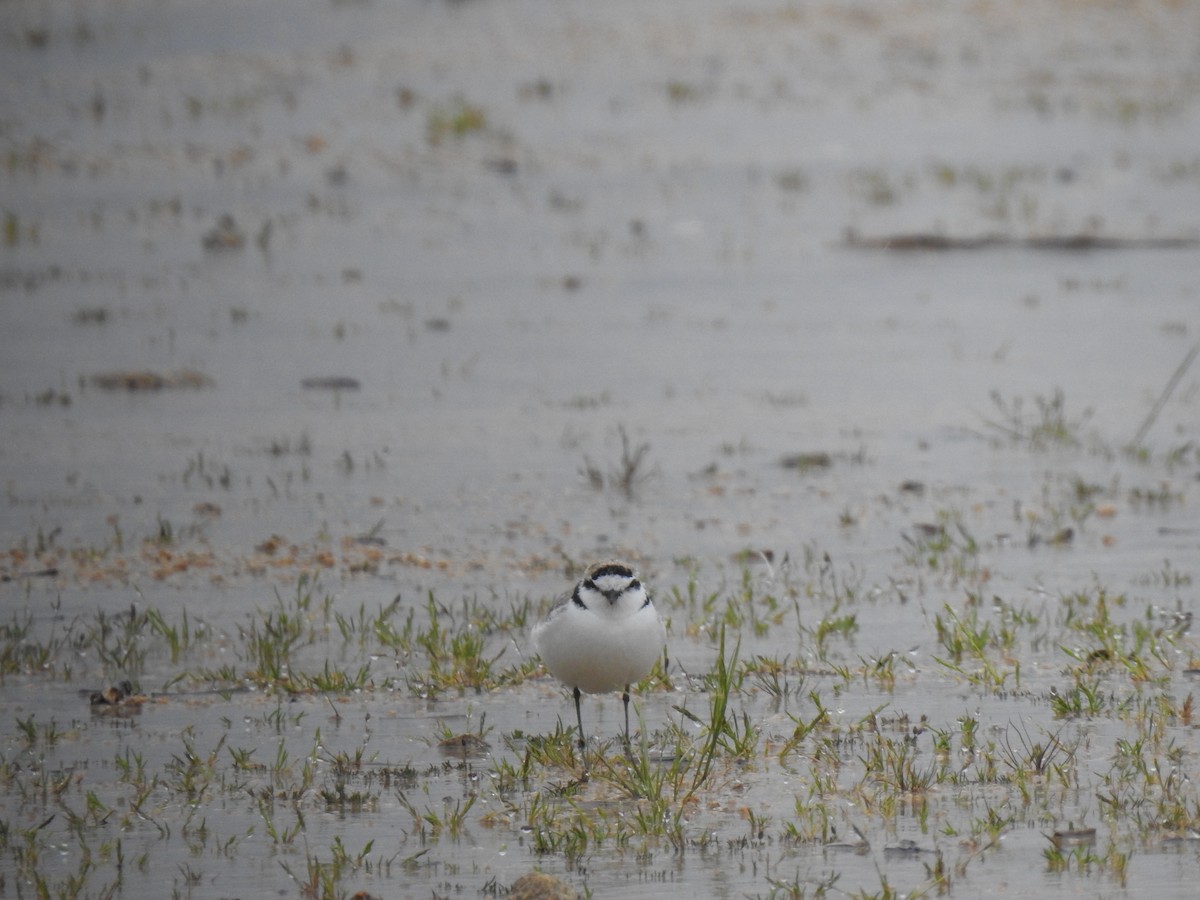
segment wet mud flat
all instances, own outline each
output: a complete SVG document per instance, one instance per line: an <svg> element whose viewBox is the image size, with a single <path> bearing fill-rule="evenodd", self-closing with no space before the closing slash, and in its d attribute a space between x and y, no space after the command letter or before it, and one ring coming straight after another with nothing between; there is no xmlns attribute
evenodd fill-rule
<svg viewBox="0 0 1200 900"><path fill-rule="evenodd" d="M0 888L15 896L553 896L874 896L968 894L1191 896L1200 855L1196 694L1197 406L1200 12L1189 4L498 4L493 2L176 4L11 4L0 24L0 475ZM668 624L667 657L637 690L634 745L624 751L620 696L585 698L586 751L574 747L573 704L532 655L529 629L590 562L613 556L636 565Z"/></svg>

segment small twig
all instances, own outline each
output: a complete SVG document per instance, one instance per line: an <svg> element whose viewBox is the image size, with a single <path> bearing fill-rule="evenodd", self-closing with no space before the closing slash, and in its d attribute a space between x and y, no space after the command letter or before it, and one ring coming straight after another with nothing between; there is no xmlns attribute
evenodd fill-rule
<svg viewBox="0 0 1200 900"><path fill-rule="evenodd" d="M1200 351L1200 343L1194 345L1174 372L1135 436L1132 443L1132 447L1136 448L1140 445L1178 384Z"/></svg>
<svg viewBox="0 0 1200 900"><path fill-rule="evenodd" d="M620 425L618 429L622 444L622 456L620 468L613 479L621 488L627 498L632 499L635 487L642 476L637 472L644 457L650 448L649 443L641 443L631 451L629 439L624 427Z"/></svg>

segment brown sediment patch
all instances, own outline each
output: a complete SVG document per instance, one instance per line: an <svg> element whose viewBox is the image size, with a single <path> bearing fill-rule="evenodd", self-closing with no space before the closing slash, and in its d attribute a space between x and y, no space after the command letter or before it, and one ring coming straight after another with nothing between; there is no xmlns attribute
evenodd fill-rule
<svg viewBox="0 0 1200 900"><path fill-rule="evenodd" d="M212 378L198 371L186 369L173 372L161 373L149 370L122 370L92 375L90 379L92 385L104 390L122 390L132 392L169 390L174 389L196 389L213 386L214 382Z"/></svg>
<svg viewBox="0 0 1200 900"><path fill-rule="evenodd" d="M1011 248L1066 252L1154 249L1191 249L1200 247L1200 238L1192 237L1125 238L1083 234L1055 235L1023 237L995 234L971 236L956 236L922 232L906 232L867 238L850 230L845 237L844 245L856 249L881 250L900 252L981 250Z"/></svg>

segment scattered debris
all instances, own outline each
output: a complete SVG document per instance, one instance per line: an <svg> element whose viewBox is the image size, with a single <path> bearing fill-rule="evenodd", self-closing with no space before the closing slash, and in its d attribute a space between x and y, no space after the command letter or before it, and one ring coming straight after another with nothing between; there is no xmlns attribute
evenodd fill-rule
<svg viewBox="0 0 1200 900"><path fill-rule="evenodd" d="M745 548L731 555L731 561L744 565L752 565L763 564L770 565L774 560L775 553L772 549L763 549Z"/></svg>
<svg viewBox="0 0 1200 900"><path fill-rule="evenodd" d="M506 157L497 157L488 159L483 162L484 167L500 175L513 175L517 173L518 169L518 164L516 160Z"/></svg>
<svg viewBox="0 0 1200 900"><path fill-rule="evenodd" d="M223 214L218 220L217 225L205 234L201 243L206 251L219 252L231 250L239 250L244 246L246 237L231 214Z"/></svg>
<svg viewBox="0 0 1200 900"><path fill-rule="evenodd" d="M483 757L490 748L490 744L479 736L474 734L466 733L452 736L439 741L438 748L444 754L459 757Z"/></svg>
<svg viewBox="0 0 1200 900"><path fill-rule="evenodd" d="M1030 549L1035 547L1042 543L1052 546L1065 546L1071 543L1075 537L1074 529L1068 526L1061 529L1053 535L1046 537L1036 533L1031 534L1028 539L1027 543Z"/></svg>
<svg viewBox="0 0 1200 900"><path fill-rule="evenodd" d="M619 465L610 471L606 479L602 470L585 455L583 468L580 470L593 489L602 490L606 483L611 487L617 488L629 499L633 499L635 491L651 473L644 470L643 462L650 449L649 443L644 442L632 447L627 433L623 425L618 425L618 431L622 445L622 455Z"/></svg>
<svg viewBox="0 0 1200 900"><path fill-rule="evenodd" d="M827 469L831 467L833 462L831 454L824 452L806 452L786 455L781 460L781 464L784 468L795 469L802 472L806 472L818 469Z"/></svg>
<svg viewBox="0 0 1200 900"><path fill-rule="evenodd" d="M1063 829L1054 831L1050 838L1055 847L1059 849L1074 847L1090 846L1096 843L1096 828L1083 828L1073 829Z"/></svg>
<svg viewBox="0 0 1200 900"><path fill-rule="evenodd" d="M273 556L283 547L287 546L287 542L283 537L276 535L272 535L269 539L255 546L255 550L259 553L269 556Z"/></svg>
<svg viewBox="0 0 1200 900"><path fill-rule="evenodd" d="M56 577L59 573L58 567L48 567L39 570L24 572L9 573L7 572L0 573L0 582L9 582L21 578Z"/></svg>
<svg viewBox="0 0 1200 900"><path fill-rule="evenodd" d="M456 98L452 104L434 109L428 119L427 138L430 146L437 146L447 138L462 139L471 134L484 131L487 124L486 115L482 107L467 102L461 98Z"/></svg>
<svg viewBox="0 0 1200 900"><path fill-rule="evenodd" d="M936 853L933 849L920 847L913 839L901 839L897 845L884 847L885 857L908 857Z"/></svg>
<svg viewBox="0 0 1200 900"><path fill-rule="evenodd" d="M1181 237L1141 238L1106 237L1093 234L1053 235L1027 237L1023 238L996 234L988 234L971 237L960 237L924 232L901 233L871 238L859 236L854 230L847 230L844 243L851 248L900 252L977 250L1012 248L1066 252L1078 252L1099 250L1158 249L1188 249L1200 247L1200 238Z"/></svg>
<svg viewBox="0 0 1200 900"><path fill-rule="evenodd" d="M316 377L306 377L301 380L301 388L308 390L330 390L335 391L348 390L355 391L360 389L361 385L357 378L345 376L318 376Z"/></svg>
<svg viewBox="0 0 1200 900"><path fill-rule="evenodd" d="M522 876L512 883L508 893L509 900L577 900L579 893L565 881L538 871L533 871Z"/></svg>
<svg viewBox="0 0 1200 900"><path fill-rule="evenodd" d="M851 824L851 829L854 834L854 839L838 840L835 829L833 835L834 839L826 843L824 847L837 850L847 850L859 855L864 855L870 852L871 845L861 830L855 825Z"/></svg>
<svg viewBox="0 0 1200 900"><path fill-rule="evenodd" d="M147 391L157 391L171 389L196 389L213 386L214 382L209 376L195 370L183 369L175 372L161 373L148 370L117 371L92 375L90 381L94 386L104 390Z"/></svg>
<svg viewBox="0 0 1200 900"><path fill-rule="evenodd" d="M99 710L120 708L139 709L145 703L146 699L143 695L135 694L132 683L126 679L119 683L91 693L89 697L89 702L92 707Z"/></svg>
<svg viewBox="0 0 1200 900"><path fill-rule="evenodd" d="M87 325L103 325L109 320L109 312L107 308L100 306L95 307L83 307L79 309L73 314L72 319L76 324Z"/></svg>

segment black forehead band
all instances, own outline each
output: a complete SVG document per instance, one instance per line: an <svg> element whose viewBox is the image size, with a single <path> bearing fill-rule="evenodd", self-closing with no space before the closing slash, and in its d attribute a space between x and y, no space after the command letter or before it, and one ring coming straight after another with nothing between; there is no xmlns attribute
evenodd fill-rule
<svg viewBox="0 0 1200 900"><path fill-rule="evenodd" d="M596 569L589 573L588 581L593 581L598 578L612 575L631 578L634 576L632 569L625 565L618 563L608 563L600 566Z"/></svg>

